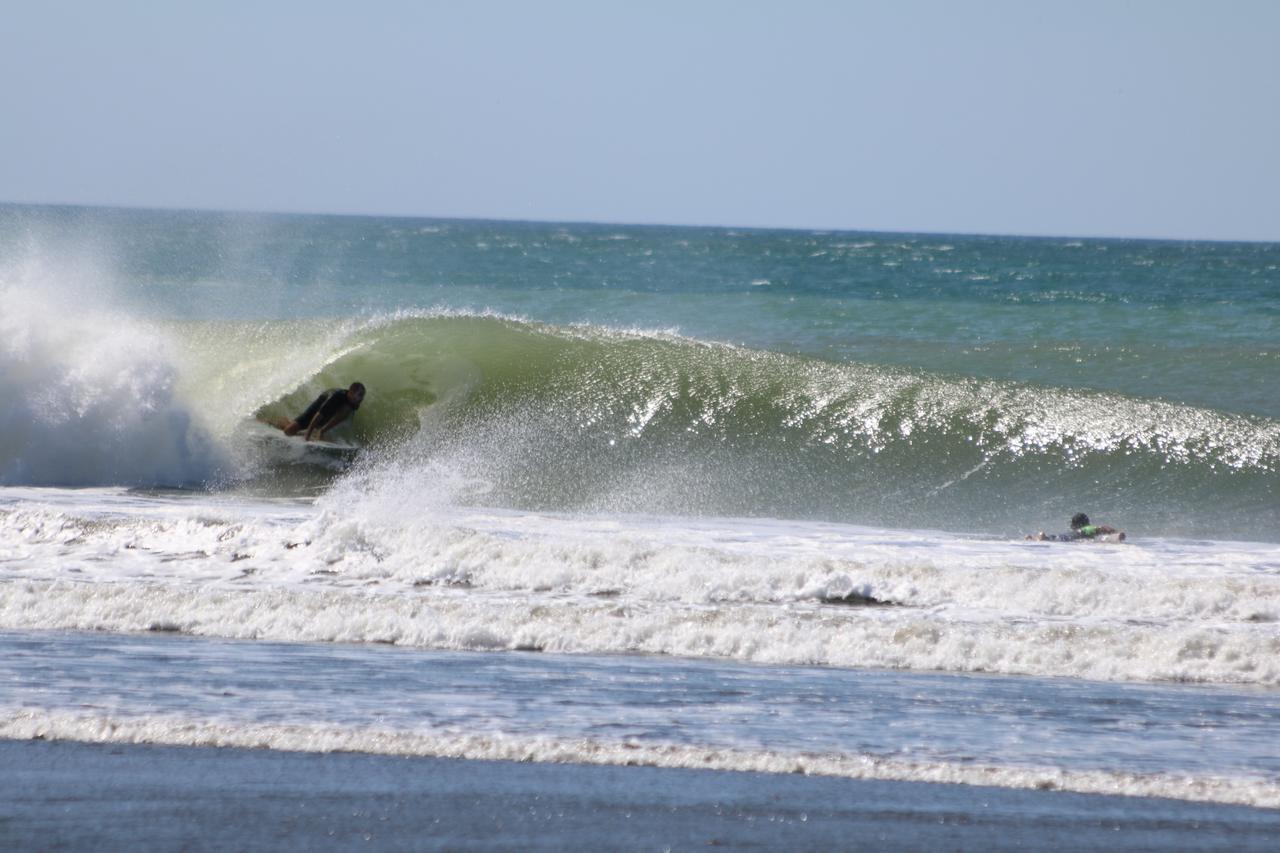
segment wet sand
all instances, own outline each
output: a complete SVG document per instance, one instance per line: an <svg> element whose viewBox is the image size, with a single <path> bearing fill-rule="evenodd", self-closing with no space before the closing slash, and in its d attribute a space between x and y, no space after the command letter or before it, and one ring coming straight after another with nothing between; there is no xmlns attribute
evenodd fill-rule
<svg viewBox="0 0 1280 853"><path fill-rule="evenodd" d="M1280 834L1280 811L1162 800L964 786L654 768L521 763L206 748L0 740L0 848L14 850L335 849L534 849L689 850L713 847L792 849L1273 849Z"/></svg>

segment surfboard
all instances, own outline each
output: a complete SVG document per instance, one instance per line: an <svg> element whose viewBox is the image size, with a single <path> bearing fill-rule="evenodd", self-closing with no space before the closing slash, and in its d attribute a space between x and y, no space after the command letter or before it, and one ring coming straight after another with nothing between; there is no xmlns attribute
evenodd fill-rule
<svg viewBox="0 0 1280 853"><path fill-rule="evenodd" d="M277 462L312 464L321 464L331 468L336 464L342 467L351 462L363 449L360 445L342 440L318 440L306 441L303 435L288 436L282 431L268 424L257 422L249 427L248 434L252 442L269 458Z"/></svg>
<svg viewBox="0 0 1280 853"><path fill-rule="evenodd" d="M287 441L300 443L304 448L326 452L345 453L356 453L362 448L352 443L316 440L307 441L302 435L292 436L285 436L281 433L282 438Z"/></svg>
<svg viewBox="0 0 1280 853"><path fill-rule="evenodd" d="M1100 534L1093 537L1078 536L1070 532L1046 535L1042 538L1027 537L1028 541L1078 543L1127 543L1127 536L1123 531L1112 534Z"/></svg>

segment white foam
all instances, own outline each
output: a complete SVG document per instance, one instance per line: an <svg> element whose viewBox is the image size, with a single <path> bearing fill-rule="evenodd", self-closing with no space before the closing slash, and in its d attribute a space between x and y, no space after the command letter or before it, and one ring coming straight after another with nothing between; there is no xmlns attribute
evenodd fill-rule
<svg viewBox="0 0 1280 853"><path fill-rule="evenodd" d="M202 482L221 466L220 456L192 410L174 394L178 375L174 348L157 327L101 306L93 294L105 284L83 269L46 269L35 257L14 269L0 270L0 397L6 401L0 412L0 483L84 485L178 485Z"/></svg>
<svg viewBox="0 0 1280 853"><path fill-rule="evenodd" d="M389 594L349 581L327 581L350 590L237 589L208 577L205 586L195 588L155 583L8 582L0 585L0 625L7 629L146 630L178 631L199 636L289 641L370 642L453 650L534 649L567 653L635 653L720 657L753 662L1078 677L1111 680L1280 684L1279 639L1273 625L1241 631L1135 625L1021 624L1016 619L962 620L932 614L842 613L809 608L780 610L759 605L657 606L647 603L568 601L553 594L509 596L452 590Z"/></svg>
<svg viewBox="0 0 1280 853"><path fill-rule="evenodd" d="M1160 798L1280 809L1280 785L1267 779L1065 770L1058 768L1023 768L941 762L919 762L868 755L711 748L630 740L610 741L585 738L563 739L521 736L487 736L368 728L360 730L321 724L244 725L168 716L133 717L9 708L0 710L0 737L10 739L45 739L100 743L252 748L310 752L343 752L466 759L639 766L774 773L796 773L857 779L943 783Z"/></svg>
<svg viewBox="0 0 1280 853"><path fill-rule="evenodd" d="M1280 545L1156 541L1115 546L1001 542L926 532L890 531L802 522L579 517L428 507L425 502L329 498L319 506L286 501L150 499L123 493L0 489L0 628L176 630L202 636L389 643L444 649L536 648L562 652L709 655L757 662L1068 676L1113 680L1280 684ZM861 596L897 605L878 607L831 604Z"/></svg>

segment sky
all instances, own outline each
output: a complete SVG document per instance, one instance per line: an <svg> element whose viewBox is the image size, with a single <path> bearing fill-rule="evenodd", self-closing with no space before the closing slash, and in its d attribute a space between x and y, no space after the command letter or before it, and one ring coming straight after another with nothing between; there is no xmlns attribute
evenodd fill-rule
<svg viewBox="0 0 1280 853"><path fill-rule="evenodd" d="M0 202L893 231L1280 240L1280 2L1122 2L925 2L653 0L390 2L25 2L0 2Z"/></svg>

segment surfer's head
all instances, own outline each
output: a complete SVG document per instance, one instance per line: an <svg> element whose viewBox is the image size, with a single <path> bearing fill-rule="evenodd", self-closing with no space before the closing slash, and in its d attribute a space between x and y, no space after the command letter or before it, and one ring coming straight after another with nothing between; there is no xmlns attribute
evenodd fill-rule
<svg viewBox="0 0 1280 853"><path fill-rule="evenodd" d="M353 382L347 390L346 394L348 399L353 405L358 407L365 397L366 390L364 385L360 382Z"/></svg>
<svg viewBox="0 0 1280 853"><path fill-rule="evenodd" d="M1088 516L1084 513L1077 513L1071 517L1070 526L1073 531L1086 526L1090 523Z"/></svg>

